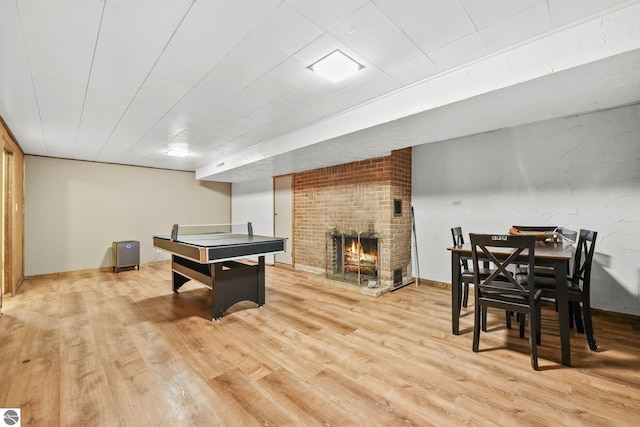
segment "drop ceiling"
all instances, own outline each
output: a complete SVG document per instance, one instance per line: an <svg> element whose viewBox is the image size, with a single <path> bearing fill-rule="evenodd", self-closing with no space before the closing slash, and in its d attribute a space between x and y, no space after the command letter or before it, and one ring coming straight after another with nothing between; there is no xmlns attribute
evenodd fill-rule
<svg viewBox="0 0 640 427"><path fill-rule="evenodd" d="M536 121L640 102L640 1L600 0L199 0L0 0L0 113L26 154L72 159L194 171L198 179L237 182L274 176L388 154L392 150ZM332 84L306 67L338 48L365 67L344 81ZM166 155L172 143L188 144L190 156L178 158Z"/></svg>

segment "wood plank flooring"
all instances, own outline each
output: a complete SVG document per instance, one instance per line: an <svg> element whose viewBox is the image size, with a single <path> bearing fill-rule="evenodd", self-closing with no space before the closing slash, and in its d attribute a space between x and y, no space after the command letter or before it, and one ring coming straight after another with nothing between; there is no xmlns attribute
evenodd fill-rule
<svg viewBox="0 0 640 427"><path fill-rule="evenodd" d="M145 265L138 271L78 273L24 281L18 296L5 300L0 326L0 407L20 407L23 426L304 426L584 425L633 426L640 421L640 318L599 313L594 320L600 353L589 352L585 336L572 332L572 367L561 366L557 318L552 306L544 307L539 373L530 368L528 340L519 338L517 329L506 330L501 312L489 316L489 331L481 336L480 353L472 353L472 307L463 311L460 337L450 334L450 289L433 286L409 287L375 298L326 286L308 273L267 266L266 305L258 310L253 303L239 303L219 322L211 322L211 292L193 281L183 286L179 294L173 294L168 263Z"/></svg>

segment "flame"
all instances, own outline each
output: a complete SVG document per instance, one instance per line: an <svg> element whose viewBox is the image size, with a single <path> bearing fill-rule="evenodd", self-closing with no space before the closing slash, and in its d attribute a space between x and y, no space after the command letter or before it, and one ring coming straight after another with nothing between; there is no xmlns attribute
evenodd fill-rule
<svg viewBox="0 0 640 427"><path fill-rule="evenodd" d="M351 256L353 259L355 264L357 265L359 261L373 262L377 268L377 255L375 252L367 253L364 250L363 246L355 240L351 240L351 245L346 251L346 255Z"/></svg>

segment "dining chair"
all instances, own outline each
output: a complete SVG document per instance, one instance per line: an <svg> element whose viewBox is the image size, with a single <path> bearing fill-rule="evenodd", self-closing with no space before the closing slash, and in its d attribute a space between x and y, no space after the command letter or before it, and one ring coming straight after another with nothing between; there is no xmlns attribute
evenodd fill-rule
<svg viewBox="0 0 640 427"><path fill-rule="evenodd" d="M501 309L509 313L513 312L523 314L529 318L529 335L531 358L531 365L534 370L538 370L537 346L540 341L541 317L541 302L542 290L535 287L535 275L514 274L514 268L518 263L523 264L523 260L517 260L526 250L527 267L533 272L535 267L535 236L476 234L471 233L470 238L472 249L472 259L474 271L478 271L480 259L486 259L494 265L495 270L484 279L474 272L475 293L475 301L473 351L478 353L481 330L486 331L486 315L489 307Z"/></svg>
<svg viewBox="0 0 640 427"><path fill-rule="evenodd" d="M460 278L460 282L462 285L462 307L467 307L468 303L469 289L470 284L473 280L473 273L469 267L467 258L460 257L460 268L459 272ZM453 242L453 246L459 246L464 244L464 238L461 227L455 227L451 229Z"/></svg>
<svg viewBox="0 0 640 427"><path fill-rule="evenodd" d="M571 327L574 319L578 333L586 333L589 348L593 351L598 350L593 327L590 299L591 275L597 232L589 230L580 229L573 260L573 267L571 275L567 280ZM535 284L543 293L543 297L556 299L557 294L555 278L534 274ZM584 317L584 325L582 320Z"/></svg>
<svg viewBox="0 0 640 427"><path fill-rule="evenodd" d="M469 267L468 258L460 258L460 282L463 286L462 293L463 296L461 306L466 308L468 305L468 301L470 284L473 283L474 278L473 269ZM465 244L463 232L461 227L451 228L452 237L454 246L459 246ZM485 262L479 272L481 277L485 277L491 273L488 262Z"/></svg>

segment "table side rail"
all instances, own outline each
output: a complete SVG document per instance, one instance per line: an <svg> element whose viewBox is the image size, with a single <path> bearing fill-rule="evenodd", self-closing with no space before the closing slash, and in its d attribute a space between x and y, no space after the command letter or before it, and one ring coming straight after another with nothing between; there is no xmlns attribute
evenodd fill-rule
<svg viewBox="0 0 640 427"><path fill-rule="evenodd" d="M153 236L153 241L154 247L164 250L172 254L178 255L196 262L205 263L207 262L201 247L180 242L174 242L167 239Z"/></svg>
<svg viewBox="0 0 640 427"><path fill-rule="evenodd" d="M286 248L286 239L261 242L253 242L249 244L244 244L216 247L211 247L207 249L207 262L211 263L258 255L262 256L266 255L284 253Z"/></svg>

